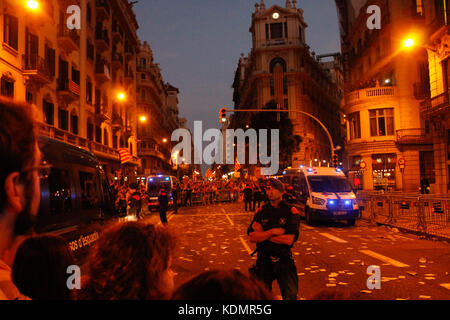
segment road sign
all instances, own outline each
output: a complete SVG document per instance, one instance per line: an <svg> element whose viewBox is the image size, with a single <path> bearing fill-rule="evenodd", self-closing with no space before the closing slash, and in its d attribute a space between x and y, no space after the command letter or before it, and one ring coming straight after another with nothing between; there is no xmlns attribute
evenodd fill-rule
<svg viewBox="0 0 450 320"><path fill-rule="evenodd" d="M366 169L367 165L364 161L361 161L360 163L360 167L362 170Z"/></svg>

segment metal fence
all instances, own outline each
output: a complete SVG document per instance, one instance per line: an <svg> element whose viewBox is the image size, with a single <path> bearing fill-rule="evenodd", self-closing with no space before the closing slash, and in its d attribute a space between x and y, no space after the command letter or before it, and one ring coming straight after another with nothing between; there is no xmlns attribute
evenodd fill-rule
<svg viewBox="0 0 450 320"><path fill-rule="evenodd" d="M238 197L234 192L227 190L219 190L215 192L193 192L191 196L191 201L192 205L199 205L208 204L216 202L229 202L236 201ZM187 193L183 191L179 200L180 204L185 204Z"/></svg>
<svg viewBox="0 0 450 320"><path fill-rule="evenodd" d="M358 192L358 203L362 211L362 218L372 222L391 226L414 232L419 234L450 239L450 195L444 195L394 194L385 194L378 192Z"/></svg>

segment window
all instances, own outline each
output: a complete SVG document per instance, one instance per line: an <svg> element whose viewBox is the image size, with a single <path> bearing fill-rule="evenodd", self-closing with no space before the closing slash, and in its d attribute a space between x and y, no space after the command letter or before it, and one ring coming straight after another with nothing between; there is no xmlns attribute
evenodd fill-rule
<svg viewBox="0 0 450 320"><path fill-rule="evenodd" d="M87 137L89 141L93 141L94 127L92 123L90 122L88 122L87 125Z"/></svg>
<svg viewBox="0 0 450 320"><path fill-rule="evenodd" d="M91 6L89 3L87 6L86 18L87 16L87 22L90 26L92 23L92 11Z"/></svg>
<svg viewBox="0 0 450 320"><path fill-rule="evenodd" d="M269 26L267 23L265 26L266 38L266 40L269 40L270 36L269 38Z"/></svg>
<svg viewBox="0 0 450 320"><path fill-rule="evenodd" d="M34 100L33 93L27 90L26 93L26 99L27 103L32 104L34 103Z"/></svg>
<svg viewBox="0 0 450 320"><path fill-rule="evenodd" d="M424 12L423 0L416 0L416 11L418 16L423 16Z"/></svg>
<svg viewBox="0 0 450 320"><path fill-rule="evenodd" d="M56 72L54 71L56 70L55 67L55 50L51 48L46 45L45 48L45 61L46 69L51 77L54 77Z"/></svg>
<svg viewBox="0 0 450 320"><path fill-rule="evenodd" d="M288 38L288 31L287 24L285 21L284 25L285 37Z"/></svg>
<svg viewBox="0 0 450 320"><path fill-rule="evenodd" d="M146 59L145 58L141 58L141 66L145 68L146 66Z"/></svg>
<svg viewBox="0 0 450 320"><path fill-rule="evenodd" d="M87 52L86 55L89 60L93 61L94 59L95 52L94 47L90 40L88 38L87 43L87 50L86 48Z"/></svg>
<svg viewBox="0 0 450 320"><path fill-rule="evenodd" d="M14 97L14 80L4 76L1 79L1 95L4 96L12 98Z"/></svg>
<svg viewBox="0 0 450 320"><path fill-rule="evenodd" d="M52 168L51 172L48 178L49 191L50 195L50 214L54 216L55 215L63 215L72 213L71 189L70 182L69 171L55 168Z"/></svg>
<svg viewBox="0 0 450 320"><path fill-rule="evenodd" d="M303 30L300 26L299 29L299 38L301 42L304 42L303 35Z"/></svg>
<svg viewBox="0 0 450 320"><path fill-rule="evenodd" d="M394 122L393 109L379 109L375 110L369 110L370 122L370 131L372 137L377 136L385 136L394 135Z"/></svg>
<svg viewBox="0 0 450 320"><path fill-rule="evenodd" d="M88 173L79 171L79 176L80 186L82 190L82 209L93 209L97 207L99 203L99 198L96 180L93 173Z"/></svg>
<svg viewBox="0 0 450 320"><path fill-rule="evenodd" d="M43 107L44 119L45 123L49 124L50 125L54 125L54 104L45 100L43 100Z"/></svg>
<svg viewBox="0 0 450 320"><path fill-rule="evenodd" d="M278 39L283 38L283 24L281 23L272 23L274 24L270 24L270 31L271 39Z"/></svg>
<svg viewBox="0 0 450 320"><path fill-rule="evenodd" d="M78 135L78 116L75 114L71 114L71 120L70 118L71 124L71 132L76 135Z"/></svg>
<svg viewBox="0 0 450 320"><path fill-rule="evenodd" d="M361 138L361 131L360 116L360 112L356 112L349 115L350 138L352 140Z"/></svg>
<svg viewBox="0 0 450 320"><path fill-rule="evenodd" d="M146 74L144 73L141 74L141 79L144 80L146 79Z"/></svg>
<svg viewBox="0 0 450 320"><path fill-rule="evenodd" d="M88 104L92 104L93 98L92 96L93 92L93 86L89 79L87 79L86 82L86 100Z"/></svg>
<svg viewBox="0 0 450 320"><path fill-rule="evenodd" d="M68 111L59 108L58 111L58 117L59 127L60 129L68 131Z"/></svg>
<svg viewBox="0 0 450 320"><path fill-rule="evenodd" d="M16 50L18 50L18 18L10 15L4 15L4 34L3 41Z"/></svg>
<svg viewBox="0 0 450 320"><path fill-rule="evenodd" d="M103 131L104 139L104 145L108 146L109 145L108 132L106 128L105 127Z"/></svg>
<svg viewBox="0 0 450 320"><path fill-rule="evenodd" d="M95 141L99 143L103 142L102 141L102 132L101 127L97 126L95 128Z"/></svg>
<svg viewBox="0 0 450 320"><path fill-rule="evenodd" d="M116 149L118 148L118 139L117 135L114 135L113 138L113 148Z"/></svg>
<svg viewBox="0 0 450 320"><path fill-rule="evenodd" d="M80 85L80 71L75 69L76 68L72 67L72 81L78 85Z"/></svg>

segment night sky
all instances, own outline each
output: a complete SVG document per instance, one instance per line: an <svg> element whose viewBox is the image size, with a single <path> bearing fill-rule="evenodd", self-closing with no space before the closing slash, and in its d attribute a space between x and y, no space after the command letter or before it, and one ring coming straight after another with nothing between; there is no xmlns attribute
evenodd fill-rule
<svg viewBox="0 0 450 320"><path fill-rule="evenodd" d="M203 129L219 127L218 116L220 107L229 107L233 105L231 87L234 79L234 75L241 52L247 56L251 48L251 34L249 30L251 23L251 16L255 9L254 5L261 0L141 0L134 7L139 25L138 35L141 41L147 41L152 48L155 60L159 64L165 81L180 89L179 101L180 117L187 118L189 128L193 129L193 121L203 120ZM334 0L299 0L296 7L304 9L304 17L308 25L306 37L307 43L316 54L321 54L340 51L338 19ZM286 0L265 0L267 10L274 4L285 7Z"/></svg>

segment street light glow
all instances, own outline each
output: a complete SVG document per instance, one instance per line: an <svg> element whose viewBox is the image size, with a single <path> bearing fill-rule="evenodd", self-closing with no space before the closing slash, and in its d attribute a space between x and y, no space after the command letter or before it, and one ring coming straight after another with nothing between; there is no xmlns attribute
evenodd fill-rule
<svg viewBox="0 0 450 320"><path fill-rule="evenodd" d="M413 47L415 44L415 43L414 39L410 38L404 41L404 47L409 48Z"/></svg>
<svg viewBox="0 0 450 320"><path fill-rule="evenodd" d="M125 93L121 92L120 91L117 95L117 99L122 101L126 99L126 97Z"/></svg>
<svg viewBox="0 0 450 320"><path fill-rule="evenodd" d="M164 142L162 143L166 143L168 141L165 137L162 141Z"/></svg>
<svg viewBox="0 0 450 320"><path fill-rule="evenodd" d="M139 118L140 122L146 122L147 120L146 116L142 116Z"/></svg>
<svg viewBox="0 0 450 320"><path fill-rule="evenodd" d="M33 10L37 10L39 7L39 3L37 1L33 0L28 0L26 4L27 8Z"/></svg>

